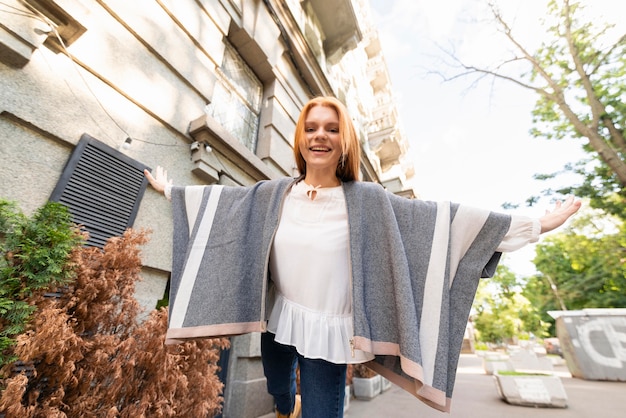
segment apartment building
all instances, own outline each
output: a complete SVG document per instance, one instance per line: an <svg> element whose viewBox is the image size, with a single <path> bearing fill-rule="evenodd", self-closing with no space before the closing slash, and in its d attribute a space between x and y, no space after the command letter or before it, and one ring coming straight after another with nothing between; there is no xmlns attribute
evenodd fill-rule
<svg viewBox="0 0 626 418"><path fill-rule="evenodd" d="M346 104L359 132L363 149L362 180L382 183L395 193L415 197L407 180L413 172L405 160L409 142L403 135L380 42L365 0L3 0L0 8L0 197L15 201L29 214L50 199L68 204L76 221L90 231L90 245L100 246L111 236L120 235L127 227L152 229L151 240L143 250L143 281L137 285L137 298L149 310L165 295L172 261L171 240L172 229L169 202L147 187L142 171L162 164L177 184L194 185L208 184L247 185L265 179L298 175L292 156L294 126L301 106L313 96L334 95ZM226 379L224 417L252 417L272 408L261 371L258 335L237 336L225 361Z"/></svg>

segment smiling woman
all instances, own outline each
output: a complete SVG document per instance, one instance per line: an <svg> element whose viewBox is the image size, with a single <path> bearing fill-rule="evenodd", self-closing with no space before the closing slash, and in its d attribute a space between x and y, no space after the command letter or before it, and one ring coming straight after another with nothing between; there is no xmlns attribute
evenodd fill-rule
<svg viewBox="0 0 626 418"><path fill-rule="evenodd" d="M171 278L170 319L166 342L171 343L202 337L261 332L261 354L268 392L273 396L278 417L297 417L302 409L302 418L342 418L347 364L364 364L437 409L449 411L459 352L478 278L492 275L502 251L512 251L536 240L539 234L558 226L576 211L581 203L568 200L540 219L506 215L456 204L410 200L391 194L377 184L359 181L360 143L344 106L336 98L322 97L310 100L301 111L295 130L294 154L301 176L261 182L249 187L204 186L172 187L162 169L145 175L156 190L171 196L174 218L174 259ZM296 396L296 368L300 369L300 396Z"/></svg>

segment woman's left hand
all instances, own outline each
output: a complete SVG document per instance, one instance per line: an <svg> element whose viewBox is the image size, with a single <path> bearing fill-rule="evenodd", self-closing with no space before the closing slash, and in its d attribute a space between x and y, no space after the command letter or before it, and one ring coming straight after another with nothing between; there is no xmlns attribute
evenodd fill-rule
<svg viewBox="0 0 626 418"><path fill-rule="evenodd" d="M553 210L551 211L546 211L546 214L540 218L541 229L541 233L549 232L559 227L580 209L581 205L581 200L575 200L573 196L569 196L564 202L557 201Z"/></svg>

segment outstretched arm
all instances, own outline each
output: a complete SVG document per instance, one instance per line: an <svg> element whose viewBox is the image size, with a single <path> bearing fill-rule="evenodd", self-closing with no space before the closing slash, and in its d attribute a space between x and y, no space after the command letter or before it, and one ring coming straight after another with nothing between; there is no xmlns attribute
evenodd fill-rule
<svg viewBox="0 0 626 418"><path fill-rule="evenodd" d="M153 188L159 193L164 194L167 186L171 186L173 183L172 179L168 180L167 175L167 170L160 166L156 166L154 177L151 172L146 169L144 170L144 174Z"/></svg>
<svg viewBox="0 0 626 418"><path fill-rule="evenodd" d="M581 208L581 200L575 200L573 196L569 196L564 202L557 201L553 210L551 211L546 211L546 214L539 219L541 226L541 233L545 233L554 230L562 225L574 214Z"/></svg>
<svg viewBox="0 0 626 418"><path fill-rule="evenodd" d="M576 200L572 197L568 197L564 202L558 201L552 211L546 211L545 215L539 218L532 218L524 216L512 215L511 224L509 230L498 247L497 251L504 252L509 252L514 251L530 243L537 242L541 233L545 233L553 230L561 226L574 214L578 211L581 206L580 200Z"/></svg>

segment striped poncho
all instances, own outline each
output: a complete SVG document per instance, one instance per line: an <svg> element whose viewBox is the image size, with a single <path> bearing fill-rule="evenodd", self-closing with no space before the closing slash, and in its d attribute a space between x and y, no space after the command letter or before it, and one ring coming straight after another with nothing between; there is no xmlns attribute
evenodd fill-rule
<svg viewBox="0 0 626 418"><path fill-rule="evenodd" d="M495 252L510 225L510 216L449 203L439 203L405 199L387 192L378 184L359 182L343 183L348 215L355 348L375 354L375 359L367 365L433 407L443 411L449 411L457 364L468 316L479 279L493 275L500 254ZM172 199L174 220L173 259L170 299L170 313L166 344L193 338L232 335L265 330L269 256L273 238L278 225L282 202L294 179L259 182L251 187L198 186L172 188Z"/></svg>

